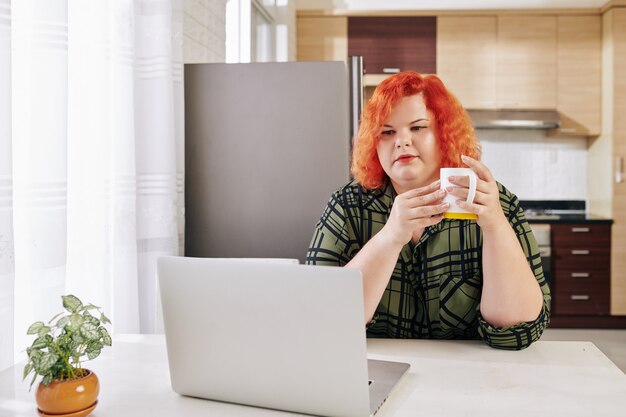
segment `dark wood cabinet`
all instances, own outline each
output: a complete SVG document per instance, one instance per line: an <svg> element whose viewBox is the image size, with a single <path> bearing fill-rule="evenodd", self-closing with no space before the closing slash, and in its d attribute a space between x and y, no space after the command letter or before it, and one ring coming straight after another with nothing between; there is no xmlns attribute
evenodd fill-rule
<svg viewBox="0 0 626 417"><path fill-rule="evenodd" d="M610 272L611 226L606 224L553 224L551 229L552 237L552 254L553 296L552 311L554 315L610 315Z"/></svg>
<svg viewBox="0 0 626 417"><path fill-rule="evenodd" d="M423 73L436 73L436 16L414 16L410 17L348 17L348 56L363 56L364 68L366 73L371 74L391 72L395 69L400 71L411 70Z"/></svg>

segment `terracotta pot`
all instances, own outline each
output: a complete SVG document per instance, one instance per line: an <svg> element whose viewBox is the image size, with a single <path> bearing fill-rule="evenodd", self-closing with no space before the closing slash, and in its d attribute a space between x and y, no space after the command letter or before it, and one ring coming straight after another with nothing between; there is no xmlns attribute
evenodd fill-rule
<svg viewBox="0 0 626 417"><path fill-rule="evenodd" d="M97 376L92 371L85 369L87 373L85 376L72 380L53 380L47 387L40 382L36 394L36 400L39 410L46 414L64 414L75 413L90 408L96 403L99 392L99 382Z"/></svg>

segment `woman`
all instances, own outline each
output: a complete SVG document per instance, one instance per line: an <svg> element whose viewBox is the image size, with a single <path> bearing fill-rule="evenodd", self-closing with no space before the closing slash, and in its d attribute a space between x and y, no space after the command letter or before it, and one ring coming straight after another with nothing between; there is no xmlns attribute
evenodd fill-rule
<svg viewBox="0 0 626 417"><path fill-rule="evenodd" d="M317 226L307 254L307 264L342 266L359 269L363 275L365 318L368 337L467 339L481 338L490 346L507 349L523 349L540 337L549 320L550 290L544 278L537 244L516 196L495 180L487 167L480 162L480 149L467 113L436 76L425 76L412 72L403 72L387 79L379 85L364 110L353 153L352 170L355 179L333 194ZM449 178L454 186L440 191L439 168L466 166L477 174L477 192L472 204L462 201L468 196L469 177ZM461 208L478 215L478 220L442 219L448 206L442 199L448 193L456 197Z"/></svg>

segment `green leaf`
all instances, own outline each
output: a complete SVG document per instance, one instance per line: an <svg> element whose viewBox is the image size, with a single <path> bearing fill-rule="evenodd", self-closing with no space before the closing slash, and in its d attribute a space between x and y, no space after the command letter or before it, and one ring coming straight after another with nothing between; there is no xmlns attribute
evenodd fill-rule
<svg viewBox="0 0 626 417"><path fill-rule="evenodd" d="M36 350L42 349L43 348L49 346L53 339L50 335L45 335L40 337L39 337L34 340L33 343L30 348Z"/></svg>
<svg viewBox="0 0 626 417"><path fill-rule="evenodd" d="M37 334L42 326L44 326L44 323L40 321L37 321L30 326L27 331L27 335Z"/></svg>
<svg viewBox="0 0 626 417"><path fill-rule="evenodd" d="M40 374L45 373L56 363L59 358L56 354L52 353L44 353L41 358L38 368L38 371Z"/></svg>
<svg viewBox="0 0 626 417"><path fill-rule="evenodd" d="M84 320L83 319L80 315L76 314L72 314L70 317L70 324L73 329L79 329L81 326Z"/></svg>
<svg viewBox="0 0 626 417"><path fill-rule="evenodd" d="M104 327L100 327L98 330L100 337L104 346L112 346L112 339L108 332Z"/></svg>
<svg viewBox="0 0 626 417"><path fill-rule="evenodd" d="M24 368L23 373L23 380L25 380L28 375L33 369L33 368L32 364L28 363L27 363Z"/></svg>
<svg viewBox="0 0 626 417"><path fill-rule="evenodd" d="M34 383L38 375L36 372L35 372L32 379L30 383L30 387L32 388L32 386Z"/></svg>
<svg viewBox="0 0 626 417"><path fill-rule="evenodd" d="M111 324L111 322L102 312L101 315L100 319L102 323L107 324Z"/></svg>
<svg viewBox="0 0 626 417"><path fill-rule="evenodd" d="M99 334L97 330L97 326L93 324L88 322L84 322L80 329L81 334L87 339L95 339L99 338Z"/></svg>
<svg viewBox="0 0 626 417"><path fill-rule="evenodd" d="M64 326L70 321L70 317L68 316L63 316L57 321L56 325L58 328L62 328Z"/></svg>
<svg viewBox="0 0 626 417"><path fill-rule="evenodd" d="M38 336L41 337L45 336L47 334L51 331L51 328L48 326L43 326L39 329L38 334Z"/></svg>
<svg viewBox="0 0 626 417"><path fill-rule="evenodd" d="M42 381L42 384L46 386L47 386L52 382L53 378L53 377L52 373L45 375Z"/></svg>
<svg viewBox="0 0 626 417"><path fill-rule="evenodd" d="M100 325L100 320L91 315L87 312L85 312L83 316L84 321L94 325L96 327Z"/></svg>
<svg viewBox="0 0 626 417"><path fill-rule="evenodd" d="M99 309L101 308L92 304L90 304L85 306L84 306L83 310L87 311L88 310Z"/></svg>
<svg viewBox="0 0 626 417"><path fill-rule="evenodd" d="M72 295L68 295L66 296L62 296L63 304L64 308L68 311L74 313L82 306L82 303L76 296Z"/></svg>
<svg viewBox="0 0 626 417"><path fill-rule="evenodd" d="M99 356L101 352L101 348L96 349L88 350L86 351L88 359L90 360L94 359Z"/></svg>
<svg viewBox="0 0 626 417"><path fill-rule="evenodd" d="M84 344L85 340L80 333L73 333L72 336L71 341L67 343L68 348L72 351L77 351L80 346L80 345Z"/></svg>
<svg viewBox="0 0 626 417"><path fill-rule="evenodd" d="M37 348L32 348L32 347L27 349L27 353L29 358L33 363L41 357L42 353L42 351Z"/></svg>

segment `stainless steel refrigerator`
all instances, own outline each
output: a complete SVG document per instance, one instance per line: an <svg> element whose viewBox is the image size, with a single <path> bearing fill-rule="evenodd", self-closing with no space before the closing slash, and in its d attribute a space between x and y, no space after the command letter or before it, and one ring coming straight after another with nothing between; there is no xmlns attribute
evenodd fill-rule
<svg viewBox="0 0 626 417"><path fill-rule="evenodd" d="M282 257L304 259L315 226L331 194L349 180L350 111L347 69L343 62L292 62L286 63L214 64L185 64L185 256L210 257Z"/></svg>

